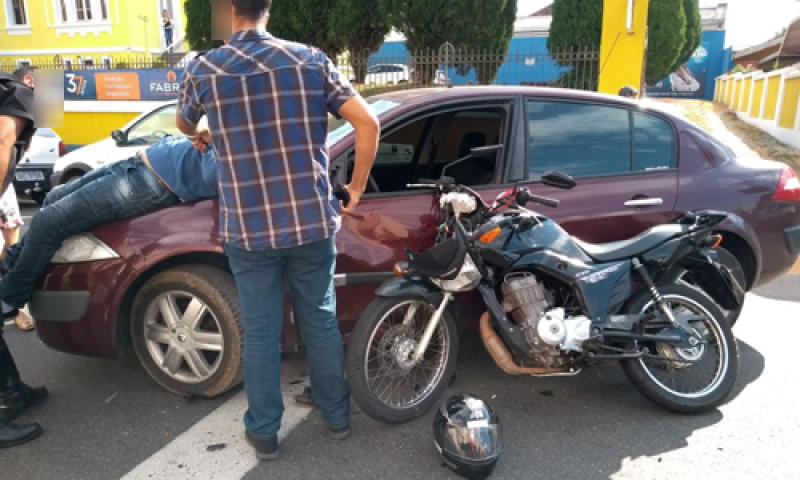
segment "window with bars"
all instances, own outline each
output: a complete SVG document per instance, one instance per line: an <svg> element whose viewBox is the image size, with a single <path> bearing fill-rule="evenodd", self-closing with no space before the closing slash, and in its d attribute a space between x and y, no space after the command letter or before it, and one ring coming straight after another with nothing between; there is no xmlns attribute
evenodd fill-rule
<svg viewBox="0 0 800 480"><path fill-rule="evenodd" d="M11 12L10 18L9 18L11 26L24 26L28 25L27 13L26 9L25 0L11 0L7 3L8 9L6 10Z"/></svg>
<svg viewBox="0 0 800 480"><path fill-rule="evenodd" d="M88 21L92 20L92 11L91 4L90 0L75 0L76 17L78 21Z"/></svg>
<svg viewBox="0 0 800 480"><path fill-rule="evenodd" d="M108 0L54 0L56 13L58 22L62 24L67 24L79 22L92 22L105 21L109 20Z"/></svg>

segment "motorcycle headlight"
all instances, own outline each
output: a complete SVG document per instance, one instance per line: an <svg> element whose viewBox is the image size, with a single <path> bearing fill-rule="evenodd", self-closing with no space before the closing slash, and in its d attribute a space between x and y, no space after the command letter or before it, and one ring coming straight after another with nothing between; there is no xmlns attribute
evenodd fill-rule
<svg viewBox="0 0 800 480"><path fill-rule="evenodd" d="M66 239L61 247L56 253L51 261L52 264L68 264L113 259L119 258L119 255L112 249L93 235L89 233L83 233Z"/></svg>
<svg viewBox="0 0 800 480"><path fill-rule="evenodd" d="M445 291L457 293L472 290L478 283L481 279L481 274L472 260L469 254L464 257L466 258L457 276L452 280L431 279L431 281Z"/></svg>

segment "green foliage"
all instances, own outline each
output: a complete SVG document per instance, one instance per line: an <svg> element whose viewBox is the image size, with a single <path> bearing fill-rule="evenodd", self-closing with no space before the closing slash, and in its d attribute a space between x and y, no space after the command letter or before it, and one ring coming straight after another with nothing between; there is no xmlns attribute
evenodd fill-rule
<svg viewBox="0 0 800 480"><path fill-rule="evenodd" d="M268 29L273 35L288 40L308 44L321 49L330 57L334 57L343 51L345 47L345 43L333 34L330 25L335 17L341 13L336 7L339 0L273 0L270 15Z"/></svg>
<svg viewBox="0 0 800 480"><path fill-rule="evenodd" d="M694 52L700 45L702 38L702 21L700 15L699 4L699 0L683 0L684 12L686 16L687 22L685 41L682 51L671 71L674 71L689 60Z"/></svg>
<svg viewBox="0 0 800 480"><path fill-rule="evenodd" d="M331 18L330 27L331 35L343 43L351 55L351 61L357 83L363 83L366 73L368 56L379 49L391 28L383 10L378 7L375 0L338 0L335 7L336 14Z"/></svg>
<svg viewBox="0 0 800 480"><path fill-rule="evenodd" d="M494 78L506 52L513 33L513 25L516 14L516 0L379 0L381 6L387 14L391 24L406 36L408 49L417 63L421 54L438 52L442 44L448 42L458 49L483 50L490 54L491 59L479 58L470 61L482 83L490 81ZM432 77L435 66L423 65L416 70L427 82Z"/></svg>
<svg viewBox="0 0 800 480"><path fill-rule="evenodd" d="M210 0L186 0L184 7L187 23L185 36L192 50L203 51L208 50L216 46L212 39L211 16L211 4Z"/></svg>
<svg viewBox="0 0 800 480"><path fill-rule="evenodd" d="M550 52L561 52L576 48L599 48L601 38L602 24L603 0L555 0L551 27L547 45Z"/></svg>
<svg viewBox="0 0 800 480"><path fill-rule="evenodd" d="M686 39L687 20L683 5L683 0L658 0L649 2L648 25L648 45L645 76L648 84L656 83L674 71L675 66L683 50Z"/></svg>

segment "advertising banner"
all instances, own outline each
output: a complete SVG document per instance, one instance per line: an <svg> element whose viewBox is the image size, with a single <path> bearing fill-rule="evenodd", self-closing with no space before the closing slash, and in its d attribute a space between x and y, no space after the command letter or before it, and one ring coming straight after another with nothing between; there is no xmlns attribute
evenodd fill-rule
<svg viewBox="0 0 800 480"><path fill-rule="evenodd" d="M709 46L706 42L702 42L700 46L696 49L689 61L680 67L674 72L654 85L646 87L647 95L653 97L665 97L680 98L703 99L705 95L705 90L709 72Z"/></svg>
<svg viewBox="0 0 800 480"><path fill-rule="evenodd" d="M183 73L183 69L153 69L149 70L89 70L70 72L64 72L64 99L68 101L81 100L122 101L165 101L177 99Z"/></svg>

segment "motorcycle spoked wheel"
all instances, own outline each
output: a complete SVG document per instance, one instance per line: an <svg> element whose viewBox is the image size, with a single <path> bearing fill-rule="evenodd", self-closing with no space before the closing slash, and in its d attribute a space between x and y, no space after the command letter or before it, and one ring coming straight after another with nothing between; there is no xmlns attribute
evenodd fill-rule
<svg viewBox="0 0 800 480"><path fill-rule="evenodd" d="M432 407L442 394L454 372L458 353L458 333L451 311L446 310L434 333L422 360L417 365L410 361L410 357L436 307L419 297L376 297L363 312L350 338L347 356L347 373L352 397L364 412L371 417L384 423L395 424L406 422L422 415Z"/></svg>
<svg viewBox="0 0 800 480"><path fill-rule="evenodd" d="M722 310L704 293L695 287L687 285L674 285L659 288L661 295L675 315L691 315L700 319L689 323L691 328L702 335L704 342L693 348L683 349L667 344L634 344L637 349L647 347L651 356L656 354L659 358L645 357L620 362L625 374L637 389L646 397L666 410L679 413L700 413L713 409L722 403L732 390L738 373L738 350L735 338ZM631 302L627 309L627 313L646 314L656 309L655 301L646 291ZM666 325L644 326L644 332L654 334L664 330Z"/></svg>

